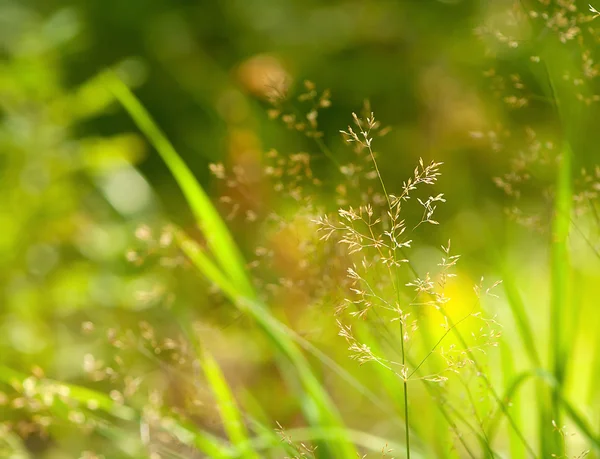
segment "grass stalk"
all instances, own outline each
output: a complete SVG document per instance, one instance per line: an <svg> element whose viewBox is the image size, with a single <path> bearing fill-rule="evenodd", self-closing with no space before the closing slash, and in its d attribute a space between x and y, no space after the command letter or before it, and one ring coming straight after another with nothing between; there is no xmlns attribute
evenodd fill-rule
<svg viewBox="0 0 600 459"><path fill-rule="evenodd" d="M553 49L548 48L546 55L546 68L549 90L557 104L557 114L563 128L564 138L561 153L557 165L550 248L551 285L550 290L550 329L549 346L550 368L556 384L552 387L551 402L548 414L550 418L543 421L561 425L560 401L563 397L564 383L566 378L568 350L569 346L566 339L573 332L567 329L572 320L566 320L569 309L570 282L571 272L568 243L573 195L572 184L572 161L573 153L570 139L575 134L576 120L581 114L579 104L573 101L570 88L564 86L561 76L565 71L564 67L573 65L570 57ZM561 442L555 432L551 432L551 437L547 434L541 436L546 439L541 446L545 455L561 452ZM542 429L551 427L542 425Z"/></svg>
<svg viewBox="0 0 600 459"><path fill-rule="evenodd" d="M405 430L406 458L410 459L410 423L408 401L408 377L403 372L403 388L404 408ZM373 151L371 145L371 140L367 139L366 144L371 157L375 170L378 177L389 208L390 215L393 215L394 211L389 194L388 194ZM398 276L397 249L395 244L393 248L394 268L394 273L392 276L392 281L396 293L398 305L400 302L400 284ZM404 338L404 322L401 316L399 321L401 350L401 365L406 366L406 356ZM392 228L392 240L395 240L395 232Z"/></svg>
<svg viewBox="0 0 600 459"><path fill-rule="evenodd" d="M552 372L558 384L556 391L553 395L553 421L560 425L559 399L566 375L567 352L565 339L569 330L566 330L565 315L569 308L569 294L570 266L568 250L568 240L570 224L570 214L572 198L571 183L571 151L567 143L560 159L556 182L555 211L552 230L551 253L551 297L550 352L552 363Z"/></svg>
<svg viewBox="0 0 600 459"><path fill-rule="evenodd" d="M186 326L188 333L188 338L192 343L210 387L214 395L217 406L219 410L224 428L232 444L240 451L242 459L258 459L259 457L255 451L250 447L250 439L245 425L235 399L217 362L207 349L203 348L200 343L196 338L194 332Z"/></svg>

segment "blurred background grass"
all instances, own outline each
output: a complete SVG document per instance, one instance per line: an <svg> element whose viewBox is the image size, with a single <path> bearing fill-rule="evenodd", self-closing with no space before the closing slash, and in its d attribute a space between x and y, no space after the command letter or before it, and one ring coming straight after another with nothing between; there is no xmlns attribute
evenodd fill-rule
<svg viewBox="0 0 600 459"><path fill-rule="evenodd" d="M502 345L515 375L529 365L509 303L511 293L521 297L544 363L548 360L551 283L550 252L554 165L552 158L566 136L572 142L576 205L569 247L572 261L567 332L571 345L566 392L596 433L600 422L598 400L597 284L600 274L596 253L598 226L594 213L598 178L580 179L581 168L591 171L598 160L598 108L591 102L561 121L534 57L544 56L574 81L584 52L592 62L597 46L592 22L571 42L552 41L539 51L545 27L512 28L502 19L514 1L243 1L215 2L182 0L74 1L0 0L0 353L3 365L27 374L33 372L113 394L114 386L142 385L139 406L155 391L164 391L167 406L183 412L208 431L222 433L205 385L198 387L198 368L186 360L179 341L180 321L192 318L246 411L263 412L266 425L302 426L300 405L283 381L272 346L247 317L237 312L186 264L184 257L171 246L166 224L173 222L196 236L194 217L168 168L98 75L109 67L132 89L202 185L216 199L224 185L209 174L209 163L263 167L266 152L274 148L282 154L308 152L314 174L324 182L318 199L330 210L335 209L335 167L314 141L270 118L264 96L269 82L285 76L293 92L300 92L306 78L331 91L332 106L318 113L322 141L336 158L349 158L339 133L367 99L390 133L378 141L381 171L389 190L399 189L420 158L445 162L438 188L448 200L436 213L441 226L418 233L413 261L423 272L440 258L435 249L452 238L452 247L461 255L460 276L452 295L460 304L481 276L509 284L499 299L489 301L489 311L504 326ZM349 360L333 318L335 294L311 304L311 296L284 290L269 307L279 318L342 365L372 391L381 391L380 377ZM32 457L75 457L85 450L102 452L108 457L144 457L125 440L78 435L77 422L57 422L49 438L27 433L27 417L3 394L2 419L15 428ZM403 444L402 427L347 384L340 383L317 359L310 360L350 426ZM258 225L233 219L229 227L247 260L253 260L257 246L276 246L285 253L262 279L267 284L294 277L303 253L294 253L287 234L269 241ZM413 427L429 455L464 455L444 446L425 447L433 436L450 437L443 422L432 435L427 428L438 415L428 406ZM520 411L525 433L536 436L531 404L536 387L528 382ZM492 30L491 39L477 39L475 31L492 23L519 42L516 48ZM276 205L276 192L252 187L249 194L267 207ZM489 374L504 389L499 352L490 356ZM593 77L565 89L571 95L594 93ZM307 260L319 272L328 268L327 256ZM165 360L182 366L184 376L175 376ZM573 454L586 448L580 434L574 440ZM274 209L289 216L298 211L293 205ZM500 451L508 451L508 429L499 442ZM561 9L560 1L544 7L533 1L531 8ZM578 15L588 14L584 2L566 2L578 6ZM317 240L306 227L298 240ZM528 179L510 183L510 172ZM115 346L123 355L114 363ZM524 128L535 129L535 140ZM513 189L522 187L518 201ZM94 368L103 369L94 381Z"/></svg>

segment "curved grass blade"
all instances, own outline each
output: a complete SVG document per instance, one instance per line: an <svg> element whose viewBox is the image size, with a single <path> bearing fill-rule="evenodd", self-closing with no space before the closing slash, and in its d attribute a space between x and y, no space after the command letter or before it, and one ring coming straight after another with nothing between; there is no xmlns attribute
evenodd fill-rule
<svg viewBox="0 0 600 459"><path fill-rule="evenodd" d="M570 347L566 337L570 334L571 319L569 313L570 266L568 242L570 226L572 202L572 150L569 137L575 133L575 126L581 115L571 95L571 91L566 87L561 76L565 71L565 66L572 69L573 63L570 57L549 43L545 51L545 66L549 91L557 105L557 113L565 132L565 136L556 174L550 252L551 287L550 292L550 328L549 351L551 368L556 382L551 395L550 420L560 425L560 401L567 372L567 360ZM560 446L554 437L543 443L545 454L559 451Z"/></svg>
<svg viewBox="0 0 600 459"><path fill-rule="evenodd" d="M305 415L314 424L329 427L342 426L337 410L313 373L307 361L289 336L277 326L264 306L256 301L256 295L246 272L243 259L225 224L204 191L187 166L138 100L124 83L114 73L108 72L104 74L105 82L157 150L171 171L182 190L198 221L212 254L220 265L220 269L212 263L210 258L200 248L192 261L201 272L228 289L224 292L236 306L248 312L256 321L275 347L283 354L300 379L308 397L305 407ZM338 457L354 457L357 451L348 440L336 440L335 444L330 445ZM194 244L189 238L186 243L190 246Z"/></svg>
<svg viewBox="0 0 600 459"><path fill-rule="evenodd" d="M558 390L561 383L549 372L542 370L538 370L534 372L538 378L547 384L558 396L559 402L568 416L582 434L585 436L597 453L600 453L600 436L594 433L593 429L589 426L587 422L574 406L564 396L562 391Z"/></svg>
<svg viewBox="0 0 600 459"><path fill-rule="evenodd" d="M260 458L250 447L250 440L240 412L236 402L221 370L213 356L205 349L200 349L196 339L194 342L194 346L200 358L200 362L205 375L215 397L217 406L220 413L224 428L233 445L238 449L241 458L246 459Z"/></svg>
<svg viewBox="0 0 600 459"><path fill-rule="evenodd" d="M513 385L512 378L516 371L513 356L513 351L506 342L502 342L500 348L500 353L502 373L504 383L508 388L503 399L510 407L513 417L518 421L522 422L521 415L521 404L519 399L515 400L515 393L510 389ZM509 432L510 448L511 457L515 458L521 458L525 457L525 449L511 429ZM499 418L495 417L495 426L488 425L488 432L495 430ZM487 436L490 443L493 442L493 437Z"/></svg>
<svg viewBox="0 0 600 459"><path fill-rule="evenodd" d="M568 243L572 199L571 178L571 161L572 153L570 147L566 142L562 155L556 180L556 194L554 208L555 212L552 232L553 236L551 250L551 344L552 367L556 381L560 384L555 388L560 391L565 379L568 349L567 336L570 330L570 320L566 317L569 310L569 299L570 267Z"/></svg>
<svg viewBox="0 0 600 459"><path fill-rule="evenodd" d="M498 255L498 265L502 267L501 276L503 281L502 284L510 309L515 320L524 346L528 356L533 366L541 366L541 360L535 344L535 338L528 316L527 318L526 308L520 293L514 280L514 274L504 264Z"/></svg>
<svg viewBox="0 0 600 459"><path fill-rule="evenodd" d="M559 402L568 416L581 433L587 438L593 448L600 452L600 436L596 434L576 408L566 399L562 393L556 390L559 383L551 373L541 369L538 369L530 371L526 371L520 374L516 377L508 388L504 396L505 401L511 400L528 379L535 378L542 382L557 393L559 397ZM497 412L492 418L488 432L488 436L491 442L496 433L502 413Z"/></svg>
<svg viewBox="0 0 600 459"><path fill-rule="evenodd" d="M139 128L150 141L167 165L185 196L211 250L221 268L229 277L239 291L248 296L254 296L252 286L246 272L244 260L229 231L208 197L190 170L177 153L172 145L157 126L146 110L125 84L113 72L106 72L102 76L106 84L133 119Z"/></svg>
<svg viewBox="0 0 600 459"><path fill-rule="evenodd" d="M520 374L516 377L513 380L508 386L502 398L506 403L510 403L510 402L523 384L531 378L535 376L535 372L527 371ZM488 438L491 444L492 443L497 433L502 416L500 409L497 409L495 413L492 416L488 428Z"/></svg>

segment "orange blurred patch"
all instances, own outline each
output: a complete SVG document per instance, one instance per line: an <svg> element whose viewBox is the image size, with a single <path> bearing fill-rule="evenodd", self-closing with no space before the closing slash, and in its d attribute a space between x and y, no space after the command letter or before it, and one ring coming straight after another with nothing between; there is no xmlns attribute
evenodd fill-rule
<svg viewBox="0 0 600 459"><path fill-rule="evenodd" d="M237 77L242 86L249 92L258 97L267 98L271 96L273 92L285 93L290 84L291 77L287 70L283 66L282 62L272 55L261 54L252 57L242 62L237 69Z"/></svg>

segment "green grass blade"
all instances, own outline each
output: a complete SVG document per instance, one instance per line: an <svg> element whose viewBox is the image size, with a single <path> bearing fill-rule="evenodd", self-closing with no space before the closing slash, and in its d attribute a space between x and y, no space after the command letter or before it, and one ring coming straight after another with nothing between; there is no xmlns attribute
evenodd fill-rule
<svg viewBox="0 0 600 459"><path fill-rule="evenodd" d="M223 220L212 204L209 198L185 163L177 153L172 145L156 124L147 111L126 85L113 72L106 72L103 76L105 83L130 115L138 127L149 140L167 165L185 196L200 227L209 247L222 269L229 277L239 291L246 296L253 296L253 289L246 272L244 260Z"/></svg>
<svg viewBox="0 0 600 459"><path fill-rule="evenodd" d="M565 398L563 393L559 389L560 382L555 379L554 375L542 370L535 371L537 377L548 385L558 396L559 402L568 416L581 433L586 437L591 446L595 449L597 453L600 453L600 436L594 432L587 422L570 401Z"/></svg>
<svg viewBox="0 0 600 459"><path fill-rule="evenodd" d="M569 347L567 338L571 332L568 328L572 321L569 309L570 304L569 297L571 271L569 261L568 239L570 227L572 200L572 141L578 141L580 126L584 126L584 104L576 98L571 84L564 79L564 75L568 73L573 78L579 78L583 75L581 67L568 47L561 46L554 35L540 35L538 44L541 58L545 65L534 71L550 100L555 102L557 119L563 134L561 155L558 159L557 166L550 247L550 319L549 350L550 367L557 383L553 388L551 394L541 394L549 401L539 404L541 453L545 457L561 453L562 445L558 434L552 430L551 423L561 424L560 412L563 387L566 377ZM582 84L577 92L584 94L588 92L586 79L582 78Z"/></svg>
<svg viewBox="0 0 600 459"><path fill-rule="evenodd" d="M510 407L512 415L518 422L521 421L521 415L520 402L515 395L516 395L515 383L512 380L515 370L515 365L513 357L513 351L507 343L503 342L500 349L502 370L505 387L507 387L506 393L502 398ZM509 431L510 441L510 446L511 458L517 459L525 457L525 449L518 438L512 430ZM493 443L492 431L494 425L490 422L488 430L488 440ZM517 388L520 383L517 382ZM500 418L496 417L496 421Z"/></svg>
<svg viewBox="0 0 600 459"><path fill-rule="evenodd" d="M255 458L259 457L250 446L250 439L237 404L221 370L213 356L205 349L200 349L196 339L194 340L196 351L200 358L201 365L207 380L215 397L216 403L220 413L224 428L233 445L240 451L240 457L244 459Z"/></svg>
<svg viewBox="0 0 600 459"><path fill-rule="evenodd" d="M214 263L202 247L196 241L192 239L184 232L180 229L176 228L174 232L175 241L183 252L194 265L208 280L212 282L227 296L233 301L237 301L237 299L240 295L236 288Z"/></svg>
<svg viewBox="0 0 600 459"><path fill-rule="evenodd" d="M535 372L527 371L516 375L507 386L507 388L502 398L507 403L511 403L514 398L523 384L535 376ZM497 409L495 413L491 417L488 427L488 437L490 442L493 442L498 430L499 425L502 418L502 413L500 409Z"/></svg>
<svg viewBox="0 0 600 459"><path fill-rule="evenodd" d="M526 308L520 293L515 283L512 271L506 267L502 261L497 262L502 268L502 285L510 308L518 329L519 333L527 354L533 366L537 367L541 366L541 360L537 348L535 344L536 340L526 312Z"/></svg>
<svg viewBox="0 0 600 459"><path fill-rule="evenodd" d="M264 307L255 301L241 298L242 308L250 313L276 348L285 356L289 364L287 368L283 367L284 371L293 371L298 377L307 396L304 405L304 410L307 417L315 427L343 429L343 424L336 408L321 384L312 371L307 361L295 344L283 325L265 311ZM356 455L356 451L350 440L340 435L327 444L328 449L332 449L332 457L351 458Z"/></svg>
<svg viewBox="0 0 600 459"><path fill-rule="evenodd" d="M588 423L570 401L565 398L561 391L557 390L560 383L556 379L553 374L541 369L534 369L536 370L523 372L516 376L508 387L504 396L505 401L511 400L525 383L531 378L535 378L556 393L558 397L558 402L562 407L567 415L580 432L597 452L600 452L600 436L594 432ZM490 440L495 436L502 413L496 413L492 418L488 432Z"/></svg>
<svg viewBox="0 0 600 459"><path fill-rule="evenodd" d="M552 234L551 257L551 311L550 340L553 372L558 384L557 390L561 390L566 374L566 366L568 350L566 339L569 322L566 318L566 314L569 310L569 295L570 265L568 249L568 240L570 225L570 218L572 202L571 163L572 152L567 142L560 160L556 181L556 193L554 207L554 216Z"/></svg>

